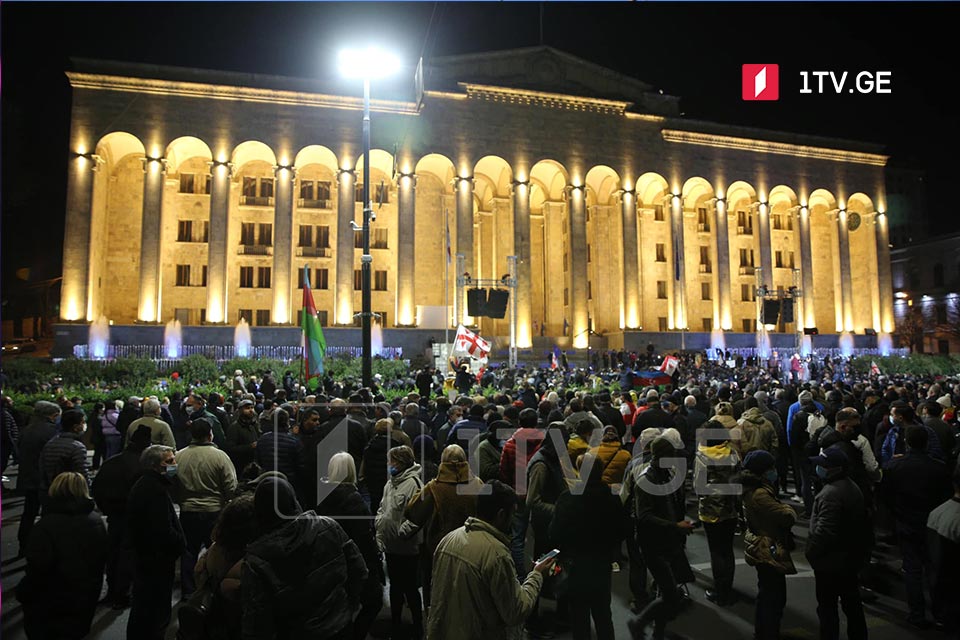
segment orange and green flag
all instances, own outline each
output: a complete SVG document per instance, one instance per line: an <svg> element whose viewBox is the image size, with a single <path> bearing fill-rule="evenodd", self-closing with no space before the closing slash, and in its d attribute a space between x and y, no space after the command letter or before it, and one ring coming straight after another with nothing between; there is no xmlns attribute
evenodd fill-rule
<svg viewBox="0 0 960 640"><path fill-rule="evenodd" d="M313 387L310 381L318 378L324 373L323 362L326 346L326 342L310 288L309 267L305 266L304 271L303 302L301 326L303 334L303 350L305 381L307 387Z"/></svg>

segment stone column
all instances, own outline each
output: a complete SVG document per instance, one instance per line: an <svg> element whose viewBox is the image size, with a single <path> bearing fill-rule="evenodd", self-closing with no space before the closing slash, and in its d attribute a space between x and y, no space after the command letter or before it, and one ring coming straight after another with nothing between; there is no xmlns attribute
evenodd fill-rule
<svg viewBox="0 0 960 640"><path fill-rule="evenodd" d="M852 287L850 257L849 234L847 223L847 213L845 209L840 209L837 216L841 283L841 306L844 331L853 331L852 298Z"/></svg>
<svg viewBox="0 0 960 640"><path fill-rule="evenodd" d="M90 275L92 271L91 231L93 194L96 173L103 160L93 153L71 157L68 173L66 219L63 252L63 274L61 288L60 318L66 321L93 320L90 305Z"/></svg>
<svg viewBox="0 0 960 640"><path fill-rule="evenodd" d="M144 174L141 227L141 247L140 252L138 321L152 323L160 320L161 256L160 248L162 227L162 210L163 188L166 171L166 160L161 158L147 158L142 159Z"/></svg>
<svg viewBox="0 0 960 640"><path fill-rule="evenodd" d="M416 321L414 300L415 262L415 206L416 176L409 174L401 174L398 179L398 237L397 260L396 309L396 326L413 326Z"/></svg>
<svg viewBox="0 0 960 640"><path fill-rule="evenodd" d="M513 221L514 253L517 257L517 322L516 335L518 348L528 348L532 346L532 329L531 306L532 284L531 274L530 237L531 228L530 219L530 187L528 182L515 181L513 183Z"/></svg>
<svg viewBox="0 0 960 640"><path fill-rule="evenodd" d="M769 205L764 202L757 203L757 240L759 248L761 272L762 280L761 284L769 290L773 287L772 252L771 251L771 232L769 210Z"/></svg>
<svg viewBox="0 0 960 640"><path fill-rule="evenodd" d="M811 231L810 211L806 206L800 206L798 210L798 227L800 247L800 261L803 315L801 319L804 327L812 328L816 326L816 319L814 301L814 280L812 266Z"/></svg>
<svg viewBox="0 0 960 640"><path fill-rule="evenodd" d="M641 326L640 303L639 305L640 291L638 259L636 195L632 190L624 190L621 194L621 201L623 264L622 302L624 311L624 328L629 329L637 329Z"/></svg>
<svg viewBox="0 0 960 640"><path fill-rule="evenodd" d="M568 216L569 232L570 256L569 284L571 316L571 334L574 348L580 349L587 348L589 343L588 326L587 287L586 223L585 208L585 186L568 186L569 200Z"/></svg>
<svg viewBox="0 0 960 640"><path fill-rule="evenodd" d="M875 216L875 230L877 247L879 296L881 326L875 329L890 334L894 329L894 317L892 293L892 281L890 255L888 219L884 212L877 212Z"/></svg>
<svg viewBox="0 0 960 640"><path fill-rule="evenodd" d="M717 245L717 274L720 320L719 325L722 330L727 331L732 330L731 291L731 278L729 249L730 245L728 218L725 199L719 197L714 204L715 222L715 233Z"/></svg>
<svg viewBox="0 0 960 640"><path fill-rule="evenodd" d="M230 186L233 164L226 162L211 162L210 221L208 243L208 267L206 323L228 323L227 294L228 215L230 194Z"/></svg>
<svg viewBox="0 0 960 640"><path fill-rule="evenodd" d="M459 176L454 179L455 183L455 207L456 233L455 240L450 241L454 244L453 253L464 255L465 270L479 278L480 272L480 266L473 256L481 256L479 235L475 243L474 232L474 209L473 194L474 178L470 176ZM459 309L465 310L455 319L454 326L462 322L466 314L466 301L465 297L459 300ZM454 274L454 279L464 274ZM482 227L482 220L478 222L478 227Z"/></svg>
<svg viewBox="0 0 960 640"><path fill-rule="evenodd" d="M355 171L342 169L338 173L338 191L335 300L335 324L349 326L353 325L354 277L354 231L351 223L355 221Z"/></svg>
<svg viewBox="0 0 960 640"><path fill-rule="evenodd" d="M272 324L291 324L292 296L293 205L293 190L296 173L295 167L277 166L275 170L275 197L273 249L273 272L272 276L273 288Z"/></svg>
<svg viewBox="0 0 960 640"><path fill-rule="evenodd" d="M670 277L673 282L673 313L675 329L687 329L686 308L685 247L682 201L679 195L671 195L670 199L672 239L673 243L673 262Z"/></svg>

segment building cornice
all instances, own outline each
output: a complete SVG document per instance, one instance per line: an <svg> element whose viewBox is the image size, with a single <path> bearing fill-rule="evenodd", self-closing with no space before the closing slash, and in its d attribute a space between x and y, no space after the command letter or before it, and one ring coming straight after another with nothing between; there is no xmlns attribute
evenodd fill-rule
<svg viewBox="0 0 960 640"><path fill-rule="evenodd" d="M885 166L890 156L884 155L778 142L677 130L673 129L664 129L660 132L666 142L723 148L728 149L810 158L839 162L843 162L876 166Z"/></svg>
<svg viewBox="0 0 960 640"><path fill-rule="evenodd" d="M625 111L632 103L628 102L582 97L520 89L465 83L458 84L465 89L468 98L482 99L487 101L514 104L530 105L569 110L593 112L615 115L623 115Z"/></svg>
<svg viewBox="0 0 960 640"><path fill-rule="evenodd" d="M321 108L333 108L359 111L363 109L362 98L283 90L255 88L202 83L151 79L73 72L66 73L73 88L208 99L259 103L280 104ZM417 105L412 102L391 101L374 99L369 103L372 111L405 115L418 115Z"/></svg>

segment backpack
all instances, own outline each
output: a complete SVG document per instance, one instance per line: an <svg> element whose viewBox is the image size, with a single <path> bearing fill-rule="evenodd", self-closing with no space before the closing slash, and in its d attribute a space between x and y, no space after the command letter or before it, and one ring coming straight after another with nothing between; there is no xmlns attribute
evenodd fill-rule
<svg viewBox="0 0 960 640"><path fill-rule="evenodd" d="M807 423L807 433L812 436L818 432L819 430L828 425L828 420L819 410L809 415Z"/></svg>

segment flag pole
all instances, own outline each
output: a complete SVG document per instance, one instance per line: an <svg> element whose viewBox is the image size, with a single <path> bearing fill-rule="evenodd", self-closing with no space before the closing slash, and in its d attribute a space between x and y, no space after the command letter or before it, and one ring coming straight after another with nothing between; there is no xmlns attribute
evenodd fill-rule
<svg viewBox="0 0 960 640"><path fill-rule="evenodd" d="M449 299L449 273L450 253L451 249L450 245L449 228L449 210L445 209L445 231L446 253L444 264L444 280L445 284L444 291L444 302L445 310L448 319L445 323L444 350L448 349L449 341L450 314ZM445 355L449 359L449 352Z"/></svg>
<svg viewBox="0 0 960 640"><path fill-rule="evenodd" d="M306 306L304 305L301 310L301 339L300 362L300 372L297 389L297 400L300 401L300 386L306 387L304 379L305 364L304 355L306 348L306 337L303 319L306 312ZM309 270L309 266L304 264L304 285L301 292L305 297L306 286Z"/></svg>

